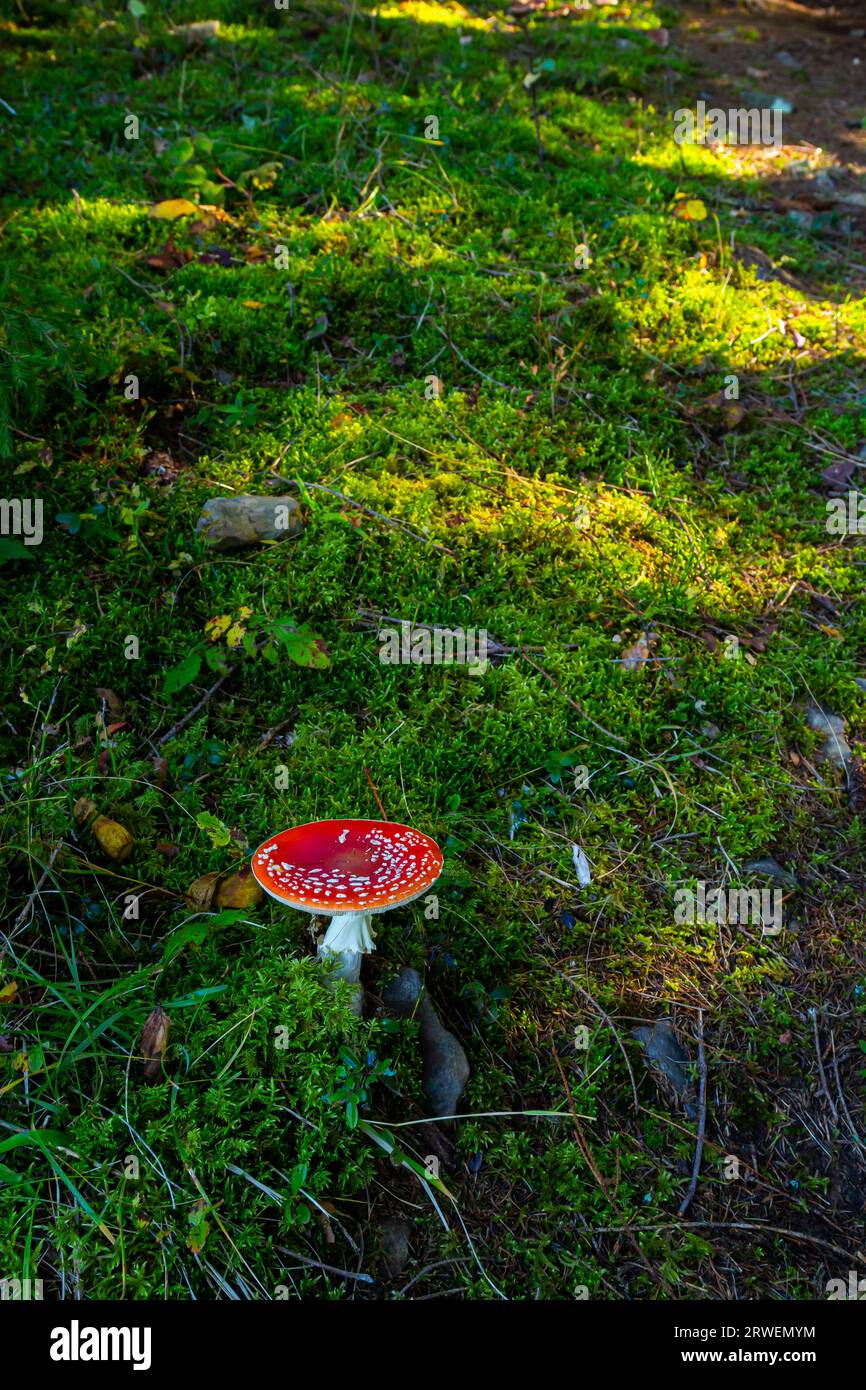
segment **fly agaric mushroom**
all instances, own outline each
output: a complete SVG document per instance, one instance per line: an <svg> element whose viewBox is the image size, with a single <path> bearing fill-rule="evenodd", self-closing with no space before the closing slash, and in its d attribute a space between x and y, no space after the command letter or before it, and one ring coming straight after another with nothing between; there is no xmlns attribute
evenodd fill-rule
<svg viewBox="0 0 866 1390"><path fill-rule="evenodd" d="M253 875L268 894L287 905L312 914L331 914L331 921L318 948L319 959L336 958L335 978L358 982L362 955L375 949L371 918L418 898L440 877L444 859L438 846L429 836L403 824L359 819L320 821L293 827L267 839L252 856Z"/></svg>

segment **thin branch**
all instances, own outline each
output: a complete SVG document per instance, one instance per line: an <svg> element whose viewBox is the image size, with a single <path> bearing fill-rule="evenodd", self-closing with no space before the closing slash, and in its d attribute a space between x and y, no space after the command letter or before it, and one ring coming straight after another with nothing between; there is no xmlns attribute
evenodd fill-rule
<svg viewBox="0 0 866 1390"><path fill-rule="evenodd" d="M678 1216L682 1217L688 1208L696 1192L703 1152L706 1118L707 1071L703 1031L703 1011L699 1009L697 1029L698 1056L700 1075L699 1098L699 1112L696 1147L691 1178L688 1189L678 1210Z"/></svg>
<svg viewBox="0 0 866 1390"><path fill-rule="evenodd" d="M160 747L173 738L194 719L226 681L234 672L235 668L222 676L209 688L195 706L179 720L163 735L157 741L156 746Z"/></svg>
<svg viewBox="0 0 866 1390"><path fill-rule="evenodd" d="M823 1064L818 1029L816 1008L809 1008L808 1013L812 1020L817 1064L821 1085L820 1090L828 1102L835 1125L839 1123L837 1108L830 1093Z"/></svg>

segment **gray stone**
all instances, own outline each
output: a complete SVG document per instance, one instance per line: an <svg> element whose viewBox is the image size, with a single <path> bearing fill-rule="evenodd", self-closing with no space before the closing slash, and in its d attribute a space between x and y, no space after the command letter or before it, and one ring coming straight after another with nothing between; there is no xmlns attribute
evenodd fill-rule
<svg viewBox="0 0 866 1390"><path fill-rule="evenodd" d="M663 1019L650 1026L643 1025L632 1030L632 1035L641 1045L652 1068L670 1084L682 1102L687 1115L693 1117L695 1109L692 1099L693 1089L689 1075L690 1058L678 1042L672 1023L668 1020Z"/></svg>
<svg viewBox="0 0 866 1390"><path fill-rule="evenodd" d="M463 1048L453 1034L443 1027L432 1005L428 1005L421 1018L421 1039L423 1062L422 1085L432 1116L446 1118L457 1114L457 1105L470 1073L470 1067Z"/></svg>
<svg viewBox="0 0 866 1390"><path fill-rule="evenodd" d="M823 710L816 706L810 706L807 712L807 720L809 727L820 735L823 741L816 755L817 761L829 761L842 770L846 770L854 755L845 737L846 721L839 716Z"/></svg>
<svg viewBox="0 0 866 1390"><path fill-rule="evenodd" d="M452 1118L457 1112L457 1104L470 1074L470 1067L462 1046L451 1032L444 1028L417 971L404 966L386 987L383 993L383 1003L390 1014L400 1017L414 1016L419 1022L422 1059L422 1085L430 1116Z"/></svg>
<svg viewBox="0 0 866 1390"><path fill-rule="evenodd" d="M195 529L202 535L209 547L221 551L237 549L247 545L284 540L299 533L302 529L300 506L296 498L288 496L241 496L211 498L205 503Z"/></svg>
<svg viewBox="0 0 866 1390"><path fill-rule="evenodd" d="M743 867L745 872L764 875L793 888L797 886L796 876L791 872L785 869L772 857L746 861Z"/></svg>
<svg viewBox="0 0 866 1390"><path fill-rule="evenodd" d="M402 967L386 987L383 993L383 1002L390 1014L401 1017L409 1016L414 1010L422 989L422 980L418 972L409 967Z"/></svg>

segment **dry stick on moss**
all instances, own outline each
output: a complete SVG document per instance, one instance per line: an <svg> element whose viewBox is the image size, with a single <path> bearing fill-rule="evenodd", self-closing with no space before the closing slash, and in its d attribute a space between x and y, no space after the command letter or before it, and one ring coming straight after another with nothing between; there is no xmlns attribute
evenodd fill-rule
<svg viewBox="0 0 866 1390"><path fill-rule="evenodd" d="M195 706L184 716L175 723L162 737L157 740L156 746L160 747L173 738L194 719L226 681L234 672L235 668L219 678L205 693Z"/></svg>
<svg viewBox="0 0 866 1390"><path fill-rule="evenodd" d="M279 482L297 487L299 491L305 489L321 490L362 511L368 515L397 528L416 539L429 545L452 558L456 558L453 552L395 518L377 512L363 504L335 490L324 485L296 479L287 479L279 478Z"/></svg>
<svg viewBox="0 0 866 1390"><path fill-rule="evenodd" d="M372 1276L363 1272L354 1272L339 1268L302 1255L295 1251L282 1247L278 1247L279 1253L287 1255L305 1265L312 1266L337 1276L373 1285L374 1281Z"/></svg>
<svg viewBox="0 0 866 1390"><path fill-rule="evenodd" d="M463 355L440 325L435 324L436 330L445 340L453 354L459 359L461 363L487 382L507 391L514 392L519 388L510 386L491 377L475 366Z"/></svg>
<svg viewBox="0 0 866 1390"><path fill-rule="evenodd" d="M600 732L620 743L624 743L625 739L606 729L595 721L585 712L581 706L571 699L553 677L546 671L527 656L527 648L521 647L518 653L529 665L546 679L578 714Z"/></svg>
<svg viewBox="0 0 866 1390"><path fill-rule="evenodd" d="M157 741L156 746L160 747L174 737L193 720L228 679L237 672L239 666L233 666L216 680L192 709L180 719L163 735ZM270 639L266 637L257 640L255 644L256 653L260 652L267 646Z"/></svg>
<svg viewBox="0 0 866 1390"><path fill-rule="evenodd" d="M9 935L3 938L8 942L23 923L30 908L38 897L44 884L51 873L56 858L63 845L62 839L55 844L52 850L48 861L38 881L26 900L23 907L14 922Z"/></svg>
<svg viewBox="0 0 866 1390"><path fill-rule="evenodd" d="M703 1031L703 1011L699 1008L697 1030L698 1056L700 1076L699 1095L699 1113L696 1146L691 1178L688 1189L678 1210L678 1216L683 1217L695 1194L700 1171L703 1151L706 1120L707 1070Z"/></svg>
<svg viewBox="0 0 866 1390"><path fill-rule="evenodd" d="M256 754L263 752L270 744L275 737L284 729L295 722L298 716L296 711L292 716L282 721L268 730L262 737L255 750Z"/></svg>
<svg viewBox="0 0 866 1390"><path fill-rule="evenodd" d="M623 1214L615 1199L610 1193L603 1177L595 1162L587 1141L581 1128L571 1092L565 1072L555 1047L552 1048L553 1055L563 1083L573 1121L575 1136L580 1150L604 1196L612 1208L623 1219ZM622 1233L626 1235L641 1261L655 1282L661 1286L671 1296L673 1292L664 1276L659 1274L643 1252L630 1227L624 1226Z"/></svg>
<svg viewBox="0 0 866 1390"><path fill-rule="evenodd" d="M841 1083L835 1046L835 1041L831 1030L830 1036L832 1064L837 1091L844 1115L856 1146L856 1152L861 1161L865 1161L866 1147L860 1138L850 1114Z"/></svg>
<svg viewBox="0 0 866 1390"><path fill-rule="evenodd" d="M377 790L370 773L366 765L364 765L363 770L380 812L383 821L389 820L385 813Z"/></svg>
<svg viewBox="0 0 866 1390"><path fill-rule="evenodd" d="M605 1234L629 1234L635 1230L655 1233L663 1231L697 1229L758 1231L769 1233L815 1245L830 1251L855 1265L864 1264L863 1253L855 1254L819 1237L802 1232L758 1222L689 1221L680 1223L661 1223L650 1225L616 1227L608 1226L598 1226L586 1228L584 1235Z"/></svg>
<svg viewBox="0 0 866 1390"><path fill-rule="evenodd" d="M557 973L569 983L576 991L582 995L598 1013L610 1029L622 1055L629 1075L633 1097L635 1114L637 1115L640 1109L634 1074L626 1051L617 1029L611 1018L597 1000L587 991L562 971L557 968Z"/></svg>
<svg viewBox="0 0 866 1390"><path fill-rule="evenodd" d="M436 1269L444 1266L448 1266L461 1263L466 1263L466 1257L454 1257L438 1261L426 1266L409 1280L409 1282L399 1289L398 1293L402 1295L422 1278Z"/></svg>
<svg viewBox="0 0 866 1390"><path fill-rule="evenodd" d="M821 1085L820 1090L828 1102L834 1122L838 1127L839 1120L837 1108L830 1093L823 1064L817 1021L817 1012L815 1008L809 1008L808 1013L812 1020L814 1036L817 1065Z"/></svg>

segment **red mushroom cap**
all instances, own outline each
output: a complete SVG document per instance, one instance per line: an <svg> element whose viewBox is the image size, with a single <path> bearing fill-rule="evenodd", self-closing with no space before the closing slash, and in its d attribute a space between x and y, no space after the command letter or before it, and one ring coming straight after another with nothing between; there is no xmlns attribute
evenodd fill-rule
<svg viewBox="0 0 866 1390"><path fill-rule="evenodd" d="M265 891L286 904L311 913L382 912L415 899L436 881L443 867L443 855L434 840L409 826L383 821L348 819L320 821L293 827L267 839L251 857L254 876Z"/></svg>

